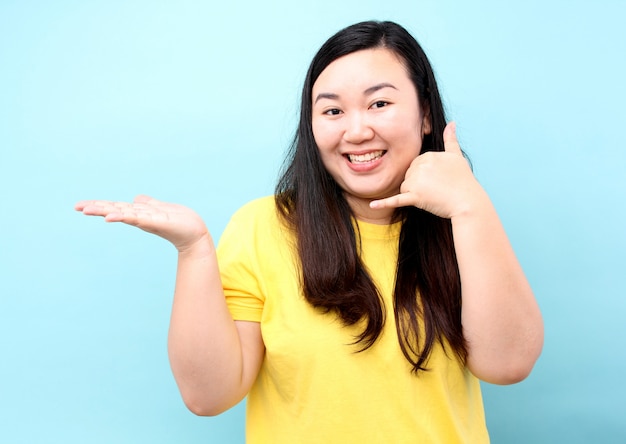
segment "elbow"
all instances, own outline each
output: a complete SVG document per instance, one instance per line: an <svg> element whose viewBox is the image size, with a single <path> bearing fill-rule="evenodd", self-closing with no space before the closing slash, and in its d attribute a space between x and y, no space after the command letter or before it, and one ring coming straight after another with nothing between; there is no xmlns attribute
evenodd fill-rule
<svg viewBox="0 0 626 444"><path fill-rule="evenodd" d="M512 385L523 381L530 375L541 353L543 345L543 336L541 335L525 344L525 347L515 350L511 350L507 353L492 357L481 361L468 359L468 368L478 378L488 383L499 385Z"/></svg>
<svg viewBox="0 0 626 444"><path fill-rule="evenodd" d="M481 380L491 384L502 385L510 385L519 383L526 379L530 374L534 365L534 361L532 364L514 364L505 366L497 371L485 372L483 376L479 376Z"/></svg>
<svg viewBox="0 0 626 444"><path fill-rule="evenodd" d="M194 404L185 402L187 409L192 413L197 416L204 417L209 417L216 416L221 412L214 409L210 407L200 404Z"/></svg>
<svg viewBox="0 0 626 444"><path fill-rule="evenodd" d="M481 380L488 383L498 385L510 385L518 383L526 379L530 374L534 365L534 362L530 363L504 362L497 365L492 365L485 367L479 365L468 363L468 367L472 374Z"/></svg>
<svg viewBox="0 0 626 444"><path fill-rule="evenodd" d="M197 416L206 417L212 417L218 415L229 409L230 405L226 405L213 401L209 398L202 397L195 394L189 394L181 393L183 401L188 410Z"/></svg>

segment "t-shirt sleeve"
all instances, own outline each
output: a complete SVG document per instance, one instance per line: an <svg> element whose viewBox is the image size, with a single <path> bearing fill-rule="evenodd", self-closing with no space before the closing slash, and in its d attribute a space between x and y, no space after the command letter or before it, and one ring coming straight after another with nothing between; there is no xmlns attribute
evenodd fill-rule
<svg viewBox="0 0 626 444"><path fill-rule="evenodd" d="M232 217L225 229L218 244L217 253L222 283L228 307L235 320L260 322L262 315L265 297L262 291L260 277L260 270L256 248L259 234L255 215L249 204L236 212Z"/></svg>

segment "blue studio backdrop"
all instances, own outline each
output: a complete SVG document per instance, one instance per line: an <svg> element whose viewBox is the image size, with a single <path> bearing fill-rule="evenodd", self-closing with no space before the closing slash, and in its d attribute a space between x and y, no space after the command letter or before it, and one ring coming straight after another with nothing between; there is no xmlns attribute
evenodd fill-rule
<svg viewBox="0 0 626 444"><path fill-rule="evenodd" d="M176 1L0 0L0 229L0 443L242 443L244 439L244 403L215 418L196 418L182 403L167 361L166 338L175 272L176 252L167 242L132 228L82 216L72 210L76 200L94 198L128 200L141 193L191 206L201 214L217 240L233 211L249 200L271 193L295 126L301 84L311 57L326 38L342 27L366 19L391 19L404 25L419 39L434 65L450 119L456 120L461 144L473 161L475 174L492 197L541 305L546 325L545 349L531 377L518 385L500 387L483 384L488 423L493 443L625 443L626 287L624 278L626 166L624 142L626 87L626 1L516 1L388 0L225 2L192 0Z"/></svg>

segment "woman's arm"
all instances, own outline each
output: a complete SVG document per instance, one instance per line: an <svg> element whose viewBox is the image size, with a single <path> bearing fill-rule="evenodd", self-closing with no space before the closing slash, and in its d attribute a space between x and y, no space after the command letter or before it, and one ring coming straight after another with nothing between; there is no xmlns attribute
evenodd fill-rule
<svg viewBox="0 0 626 444"><path fill-rule="evenodd" d="M512 248L493 206L485 193L477 192L474 199L462 213L452 218L453 233L462 286L462 322L464 335L468 344L468 367L479 379L496 384L509 384L519 382L528 376L540 354L543 344L543 321L532 291Z"/></svg>
<svg viewBox="0 0 626 444"><path fill-rule="evenodd" d="M508 384L520 381L528 375L537 360L543 345L543 321L532 291L516 258L496 212L487 195L474 177L468 164L464 158L456 138L454 123L447 126L444 132L445 152L429 152L417 157L407 172L400 194L370 203L372 208L392 208L411 205L421 208L439 216L451 219L456 252L461 279L462 295L462 325L468 345L468 367L479 379L498 384Z"/></svg>
<svg viewBox="0 0 626 444"><path fill-rule="evenodd" d="M227 308L220 279L215 251L211 240L208 236L192 248L179 252L178 269L168 342L169 355L172 370L185 403L192 412L199 415L216 415L233 406L245 397L257 376L263 357L264 351L259 322L234 322Z"/></svg>
<svg viewBox="0 0 626 444"><path fill-rule="evenodd" d="M135 226L170 241L178 250L178 267L168 342L169 357L173 373L184 401L190 410L199 415L216 415L238 403L248 392L258 373L264 354L264 348L258 322L234 322L228 310L221 283L214 244L204 223L196 213L183 206L161 202L145 196L138 196L133 203L98 201L84 201L77 203L75 208L87 215L103 216L107 222L120 222Z"/></svg>

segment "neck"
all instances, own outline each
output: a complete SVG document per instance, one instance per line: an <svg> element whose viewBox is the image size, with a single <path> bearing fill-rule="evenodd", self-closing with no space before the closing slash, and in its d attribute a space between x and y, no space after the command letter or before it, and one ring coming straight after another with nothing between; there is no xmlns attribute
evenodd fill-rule
<svg viewBox="0 0 626 444"><path fill-rule="evenodd" d="M370 200L364 200L351 198L347 196L348 203L356 219L365 222L380 225L387 225L391 224L395 210L393 208L373 209L369 207Z"/></svg>

